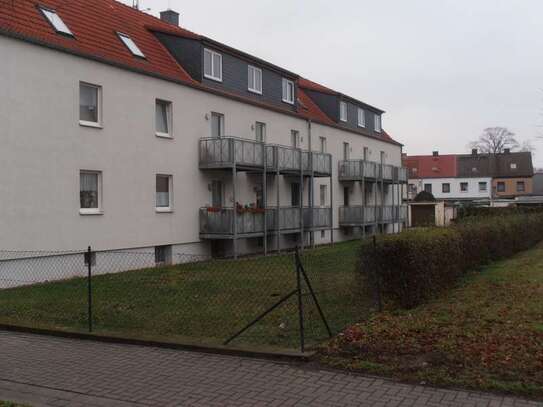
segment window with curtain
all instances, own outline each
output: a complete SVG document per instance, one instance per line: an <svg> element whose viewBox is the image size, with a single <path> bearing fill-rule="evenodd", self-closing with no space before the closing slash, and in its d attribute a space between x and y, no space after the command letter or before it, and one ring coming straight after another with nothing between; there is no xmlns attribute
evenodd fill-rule
<svg viewBox="0 0 543 407"><path fill-rule="evenodd" d="M364 127L366 126L365 121L365 112L363 109L359 108L358 109L358 126L360 127Z"/></svg>
<svg viewBox="0 0 543 407"><path fill-rule="evenodd" d="M158 135L171 137L171 124L170 126L171 118L171 102L156 99L155 119L156 133Z"/></svg>
<svg viewBox="0 0 543 407"><path fill-rule="evenodd" d="M101 87L84 83L80 83L80 121L88 123L98 124L100 120L99 103L99 96L100 88Z"/></svg>
<svg viewBox="0 0 543 407"><path fill-rule="evenodd" d="M340 103L340 120L344 122L347 122L348 118L347 103L342 101Z"/></svg>
<svg viewBox="0 0 543 407"><path fill-rule="evenodd" d="M262 94L262 70L253 66L249 65L248 68L248 90L255 93Z"/></svg>
<svg viewBox="0 0 543 407"><path fill-rule="evenodd" d="M261 122L256 122L255 125L255 138L257 142L265 142L266 138L266 124Z"/></svg>
<svg viewBox="0 0 543 407"><path fill-rule="evenodd" d="M224 137L224 115L222 114L213 112L211 115L211 136L214 138L219 138Z"/></svg>
<svg viewBox="0 0 543 407"><path fill-rule="evenodd" d="M156 208L161 209L171 209L170 191L171 181L171 175L156 175Z"/></svg>
<svg viewBox="0 0 543 407"><path fill-rule="evenodd" d="M294 82L283 77L282 82L282 101L290 104L294 104Z"/></svg>
<svg viewBox="0 0 543 407"><path fill-rule="evenodd" d="M96 172L90 172L82 171L80 174L80 209L85 210L100 210L99 192L100 173Z"/></svg>
<svg viewBox="0 0 543 407"><path fill-rule="evenodd" d="M218 81L222 81L222 55L214 51L208 49L204 49L204 77Z"/></svg>

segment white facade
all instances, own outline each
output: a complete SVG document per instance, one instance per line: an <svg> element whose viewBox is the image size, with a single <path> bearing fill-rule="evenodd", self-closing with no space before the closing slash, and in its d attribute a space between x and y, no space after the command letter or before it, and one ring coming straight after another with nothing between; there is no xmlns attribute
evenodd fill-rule
<svg viewBox="0 0 543 407"><path fill-rule="evenodd" d="M178 253L209 254L210 241L201 241L199 235L199 208L212 205L211 185L214 180L225 181L224 205L234 206L231 174L223 171L209 172L199 170L198 155L199 139L211 136L211 113L218 112L225 116L225 135L255 140L255 122L265 122L267 143L291 145L291 130L300 132L301 148L318 151L320 137L326 137L327 152L332 154L332 186L328 178L315 179L314 204L320 206L320 185L328 185L324 204L333 206L333 228L335 240L352 238L352 234L344 234L338 224L338 207L343 205L343 184L337 180L338 160L342 158L344 141L350 143L351 158L362 158L364 147L369 148L369 161L379 161L383 151L386 163L401 167L401 146L332 127L309 122L298 117L261 108L195 89L5 37L0 37L2 60L0 67L0 121L0 161L2 165L0 176L0 249L21 250L83 250L89 245L100 251L173 245ZM79 123L79 87L81 82L99 86L101 90L101 127L84 126ZM100 172L101 211L91 214L80 211L80 171ZM155 104L157 99L171 102L173 138L157 137L155 130ZM155 184L157 173L171 176L171 211L156 210ZM247 204L255 202L255 188L261 177L239 172L236 202ZM291 205L290 178L269 176L267 195L275 203L276 189L281 188L281 205ZM351 190L351 204L361 203L360 185L354 183ZM315 233L316 244L331 242L330 230ZM386 204L392 204L393 193L386 194ZM246 241L247 251L258 243ZM388 225L389 229L400 230L400 225ZM308 202L306 178L304 204Z"/></svg>
<svg viewBox="0 0 543 407"><path fill-rule="evenodd" d="M492 188L492 179L489 177L482 177L480 178L437 178L409 179L409 198L412 199L416 196L416 194L429 188L434 197L439 200L466 200L489 199Z"/></svg>

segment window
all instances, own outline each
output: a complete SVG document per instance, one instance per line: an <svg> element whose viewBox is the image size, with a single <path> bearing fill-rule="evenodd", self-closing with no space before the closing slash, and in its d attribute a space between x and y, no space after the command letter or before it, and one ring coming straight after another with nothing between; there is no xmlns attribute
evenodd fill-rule
<svg viewBox="0 0 543 407"><path fill-rule="evenodd" d="M320 143L320 152L322 153L326 153L327 147L326 141L327 143L327 141L325 137L319 137Z"/></svg>
<svg viewBox="0 0 543 407"><path fill-rule="evenodd" d="M468 192L468 183L466 182L461 182L460 185L460 191L463 192Z"/></svg>
<svg viewBox="0 0 543 407"><path fill-rule="evenodd" d="M380 154L380 163L383 164L385 163L386 155L384 151L381 151Z"/></svg>
<svg viewBox="0 0 543 407"><path fill-rule="evenodd" d="M347 103L342 101L340 103L340 120L344 122L347 122L348 118Z"/></svg>
<svg viewBox="0 0 543 407"><path fill-rule="evenodd" d="M145 56L138 46L136 44L131 38L129 35L117 32L117 36L118 35L120 39L133 55L141 58L145 58Z"/></svg>
<svg viewBox="0 0 543 407"><path fill-rule="evenodd" d="M97 214L101 213L101 173L94 171L80 171L80 214Z"/></svg>
<svg viewBox="0 0 543 407"><path fill-rule="evenodd" d="M222 82L222 55L214 51L208 49L204 49L204 75L206 78L221 82Z"/></svg>
<svg viewBox="0 0 543 407"><path fill-rule="evenodd" d="M160 137L172 137L171 126L171 121L172 116L171 107L172 106L171 102L156 99L155 119L156 135Z"/></svg>
<svg viewBox="0 0 543 407"><path fill-rule="evenodd" d="M261 122L256 122L255 125L255 138L257 142L264 143L266 140L266 124Z"/></svg>
<svg viewBox="0 0 543 407"><path fill-rule="evenodd" d="M525 182L523 181L517 181L516 186L517 193L518 192L525 192Z"/></svg>
<svg viewBox="0 0 543 407"><path fill-rule="evenodd" d="M300 139L299 132L295 130L291 130L291 143L292 147L296 148L300 148Z"/></svg>
<svg viewBox="0 0 543 407"><path fill-rule="evenodd" d="M349 160L350 154L350 147L349 143L345 142L343 144L343 159L345 160Z"/></svg>
<svg viewBox="0 0 543 407"><path fill-rule="evenodd" d="M358 126L360 127L364 127L366 126L365 121L365 112L363 109L359 108L358 109Z"/></svg>
<svg viewBox="0 0 543 407"><path fill-rule="evenodd" d="M442 193L450 193L450 183L442 183Z"/></svg>
<svg viewBox="0 0 543 407"><path fill-rule="evenodd" d="M156 246L155 249L155 261L156 265L162 265L171 264L172 260L172 247L168 245L166 246Z"/></svg>
<svg viewBox="0 0 543 407"><path fill-rule="evenodd" d="M376 115L374 116L375 124L375 131L380 133L382 130L382 126L381 117L380 115Z"/></svg>
<svg viewBox="0 0 543 407"><path fill-rule="evenodd" d="M211 192L212 206L215 208L221 208L223 205L223 185L222 181L217 180L213 180L211 186Z"/></svg>
<svg viewBox="0 0 543 407"><path fill-rule="evenodd" d="M172 209L171 189L172 189L172 175L156 175L156 210L159 212L170 212Z"/></svg>
<svg viewBox="0 0 543 407"><path fill-rule="evenodd" d="M291 183L291 205L292 207L296 207L300 206L300 184L298 183Z"/></svg>
<svg viewBox="0 0 543 407"><path fill-rule="evenodd" d="M349 206L350 196L350 188L348 187L344 187L343 192L344 207L345 206Z"/></svg>
<svg viewBox="0 0 543 407"><path fill-rule="evenodd" d="M424 191L428 193L432 193L432 184L424 184Z"/></svg>
<svg viewBox="0 0 543 407"><path fill-rule="evenodd" d="M497 185L497 192L505 192L505 183L503 182L498 182Z"/></svg>
<svg viewBox="0 0 543 407"><path fill-rule="evenodd" d="M98 127L100 126L101 118L101 87L85 83L80 83L80 124L82 125Z"/></svg>
<svg viewBox="0 0 543 407"><path fill-rule="evenodd" d="M487 182L479 182L479 191L482 192L486 192L487 190Z"/></svg>
<svg viewBox="0 0 543 407"><path fill-rule="evenodd" d="M282 101L290 104L294 104L294 82L291 81L283 77L282 82Z"/></svg>
<svg viewBox="0 0 543 407"><path fill-rule="evenodd" d="M369 155L369 151L368 147L364 147L363 150L363 159L364 161L368 161Z"/></svg>
<svg viewBox="0 0 543 407"><path fill-rule="evenodd" d="M325 207L326 206L327 196L327 185L320 185L320 205L321 207Z"/></svg>
<svg viewBox="0 0 543 407"><path fill-rule="evenodd" d="M212 112L211 117L211 137L216 138L220 138L224 137L224 115L219 113Z"/></svg>
<svg viewBox="0 0 543 407"><path fill-rule="evenodd" d="M326 234L325 230L321 230L321 239L324 239Z"/></svg>
<svg viewBox="0 0 543 407"><path fill-rule="evenodd" d="M248 90L255 93L262 94L262 70L253 66L248 65Z"/></svg>
<svg viewBox="0 0 543 407"><path fill-rule="evenodd" d="M57 33L68 35L73 37L73 34L57 13L56 11L42 7L40 9L43 14L48 21L53 27Z"/></svg>
<svg viewBox="0 0 543 407"><path fill-rule="evenodd" d="M513 170L517 169L517 164L515 163L511 163L510 166L511 169Z"/></svg>
<svg viewBox="0 0 543 407"><path fill-rule="evenodd" d="M408 184L408 187L409 193L414 194L418 193L417 192L417 186L414 184Z"/></svg>

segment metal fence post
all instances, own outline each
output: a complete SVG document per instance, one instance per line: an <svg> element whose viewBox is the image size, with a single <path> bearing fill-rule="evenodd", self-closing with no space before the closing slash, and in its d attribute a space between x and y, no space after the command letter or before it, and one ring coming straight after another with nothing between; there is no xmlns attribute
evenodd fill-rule
<svg viewBox="0 0 543 407"><path fill-rule="evenodd" d="M299 317L300 342L300 349L303 354L305 350L304 323L303 306L302 294L300 266L299 249L297 245L295 251L295 256L297 284L298 309Z"/></svg>
<svg viewBox="0 0 543 407"><path fill-rule="evenodd" d="M88 327L89 333L92 332L92 276L92 251L91 246L88 246L87 256L88 274L87 280L88 296Z"/></svg>

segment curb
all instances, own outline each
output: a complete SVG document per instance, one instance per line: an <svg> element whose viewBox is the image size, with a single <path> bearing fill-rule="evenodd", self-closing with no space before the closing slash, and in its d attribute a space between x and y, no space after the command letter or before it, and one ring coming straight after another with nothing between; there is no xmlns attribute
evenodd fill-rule
<svg viewBox="0 0 543 407"><path fill-rule="evenodd" d="M228 347L219 345L215 346L171 342L167 342L103 335L63 331L58 331L49 329L35 328L3 324L0 324L0 330L11 332L25 333L46 336L89 341L113 344L133 345L193 352L218 355L244 357L256 359L263 359L281 362L300 362L305 363L310 361L315 352L307 352L303 353L296 351L262 351L245 348Z"/></svg>

